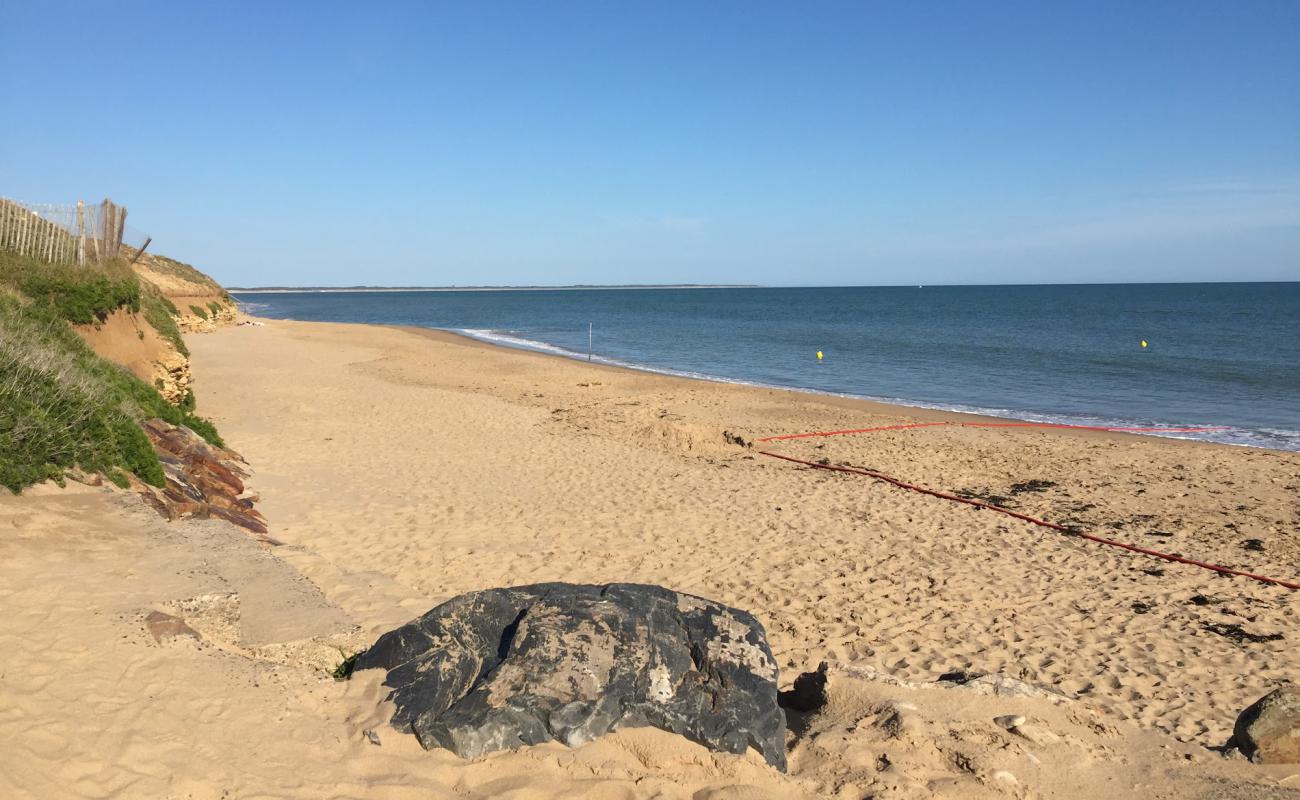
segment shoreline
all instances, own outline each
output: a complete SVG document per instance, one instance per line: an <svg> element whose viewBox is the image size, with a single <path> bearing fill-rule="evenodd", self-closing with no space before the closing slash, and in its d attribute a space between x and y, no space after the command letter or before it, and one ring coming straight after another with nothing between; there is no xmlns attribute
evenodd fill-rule
<svg viewBox="0 0 1300 800"><path fill-rule="evenodd" d="M896 402L806 388L784 387L713 376L686 374L680 372L605 361L587 361L579 354L569 355L483 339L458 330L399 324L339 322L313 323L314 324L369 326L395 329L443 342L449 341L492 349L575 362L593 368L656 376L671 380L694 381L720 386L731 386L771 392L788 393L802 399L816 398L832 406L860 410L864 413L883 416L893 415L923 421L968 422L1038 422L1038 420ZM1093 427L1046 423L1042 429L1087 436L1151 439L1201 446L1226 447L1281 453L1294 452L1283 449L1140 432L1098 429ZM277 321L305 322L301 320L281 320L257 317L244 312L244 316L264 322Z"/></svg>
<svg viewBox="0 0 1300 800"><path fill-rule="evenodd" d="M860 381L846 380L855 377L851 372L842 377L827 376L826 381L786 364L785 368L767 377L779 380L793 378L788 385L706 371L715 366L742 374L755 372L724 358L722 363L702 362L692 368L643 364L600 353L590 362L579 345L565 346L493 329L428 327L478 341L524 352L538 352L588 363L596 363L667 376L837 398L913 410L1028 423L1066 428L1121 430L1150 438L1227 445L1237 448L1275 452L1300 452L1300 432L1261 420L1248 413L1242 415L1220 409L1220 413L1238 422L1225 422L1214 411L1215 404L1203 402L1192 404L1201 411L1194 414L1191 406L1167 415L1139 413L1145 408L1158 406L1159 395L1134 400L1121 408L1118 402L1096 401L1087 406L1109 408L1107 412L1076 408L1067 395L1033 398L1002 396L996 392L982 398L990 405L978 405L950 399L942 401L855 393ZM374 324L425 329L423 324L375 321L338 321L342 324ZM952 385L938 393L948 398L972 395ZM822 383L836 388L794 385L799 381ZM256 310L241 309L242 313L261 319L278 318L259 316ZM925 395L924 387L913 385L913 394ZM1065 412L1039 409L1052 407L1072 408Z"/></svg>
<svg viewBox="0 0 1300 800"><path fill-rule="evenodd" d="M510 347L561 354L579 361L587 359L586 308L592 308L596 327L609 329L604 339L598 329L596 360L660 374L845 397L905 407L1057 425L1135 429L1162 438L1199 440L1250 448L1300 452L1300 422L1287 400L1277 357L1262 361L1259 394L1252 401L1238 402L1252 383L1217 360L1232 349L1188 337L1163 350L1159 335L1150 351L1115 340L1114 332L1087 328L1086 345L1064 336L1062 342L989 349L1003 333L975 336L967 349L930 345L930 335L906 326L891 335L892 325L866 333L845 329L849 306L829 306L825 331L803 315L815 315L818 304L792 297L793 317L756 317L771 301L739 293L720 307L737 302L741 322L691 316L663 326L632 295L610 306L595 296L557 304L520 295L500 309L488 299L427 304L412 296L403 301L312 301L306 293L284 302L250 296L243 300L248 311L258 316L431 326ZM694 303L686 295L667 305L678 318L687 308L719 309L714 301ZM812 363L812 344L831 346L827 364ZM940 305L961 302L964 309L978 306L956 296ZM1195 292L1178 302L1204 302ZM1007 330L1023 335L1025 322ZM1203 349L1207 365L1193 357Z"/></svg>

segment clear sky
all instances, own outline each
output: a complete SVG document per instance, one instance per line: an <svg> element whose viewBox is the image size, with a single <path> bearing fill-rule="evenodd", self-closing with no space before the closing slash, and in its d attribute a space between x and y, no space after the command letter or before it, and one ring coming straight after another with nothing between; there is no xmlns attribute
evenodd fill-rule
<svg viewBox="0 0 1300 800"><path fill-rule="evenodd" d="M40 3L0 0L0 194L37 203L111 198L130 207L130 224L153 235L157 251L194 263L227 284L512 284L732 282L797 285L1205 280L1300 280L1300 1L1153 2L635 3L623 2L413 3Z"/></svg>

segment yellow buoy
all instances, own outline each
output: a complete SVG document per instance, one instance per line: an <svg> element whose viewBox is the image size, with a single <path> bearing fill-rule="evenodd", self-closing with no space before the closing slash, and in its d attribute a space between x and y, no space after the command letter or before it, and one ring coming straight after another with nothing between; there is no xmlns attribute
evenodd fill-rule
<svg viewBox="0 0 1300 800"><path fill-rule="evenodd" d="M819 363L822 362L824 355L823 357L823 352L819 350L816 354L817 359Z"/></svg>
<svg viewBox="0 0 1300 800"><path fill-rule="evenodd" d="M1148 344L1146 340L1141 340L1140 344L1143 349L1147 348Z"/></svg>

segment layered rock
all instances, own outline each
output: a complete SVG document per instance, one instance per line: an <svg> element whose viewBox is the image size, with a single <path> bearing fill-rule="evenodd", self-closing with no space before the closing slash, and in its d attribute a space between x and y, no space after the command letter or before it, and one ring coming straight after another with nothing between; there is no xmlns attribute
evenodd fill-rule
<svg viewBox="0 0 1300 800"><path fill-rule="evenodd" d="M187 517L223 519L257 534L266 534L266 521L254 507L255 496L246 494L242 478L248 476L247 465L237 453L210 445L188 427L172 425L158 418L145 422L142 426L157 453L165 474L165 485L160 489L141 484L138 489L148 502L168 519Z"/></svg>
<svg viewBox="0 0 1300 800"><path fill-rule="evenodd" d="M168 257L147 252L140 255L132 252L127 255L136 258L132 266L138 277L150 284L175 307L177 324L183 332L209 332L236 322L237 311L234 301L216 281L192 266Z"/></svg>
<svg viewBox="0 0 1300 800"><path fill-rule="evenodd" d="M777 702L777 669L760 623L749 613L656 586L613 584L602 586L550 583L471 593L454 598L404 626L384 635L355 661L354 670L383 668L397 709L391 724L415 735L425 748L443 747L470 759L493 751L557 740L574 747L620 727L655 726L722 752L742 753L752 746L772 765L784 770L785 717Z"/></svg>
<svg viewBox="0 0 1300 800"><path fill-rule="evenodd" d="M207 333L235 323L237 316L237 310L233 304L220 303L209 298L200 305L192 302L178 308L181 313L177 320L177 324L184 333ZM204 298L182 298L182 300L189 299L204 300ZM203 314L199 315L198 310L202 310Z"/></svg>

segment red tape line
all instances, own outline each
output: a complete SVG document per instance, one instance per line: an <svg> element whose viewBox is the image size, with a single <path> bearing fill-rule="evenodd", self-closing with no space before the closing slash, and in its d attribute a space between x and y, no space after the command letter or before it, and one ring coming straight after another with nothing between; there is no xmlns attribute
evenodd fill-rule
<svg viewBox="0 0 1300 800"><path fill-rule="evenodd" d="M1243 577L1293 590L1300 590L1300 584L1247 572L1100 537L982 501L957 496L908 483L883 473L858 468L823 464L769 451L757 451L761 455L822 470L861 475L907 490L946 500L993 511L1036 525L1105 545L1162 559L1167 561L1191 565L1219 573ZM884 426L869 428L807 433L768 437L757 440L762 442L930 427L946 425L957 425L967 427L1035 427L1136 432L1193 432L1224 429L1219 427L1205 428L1107 428L1103 427L1022 422L994 423L932 422Z"/></svg>

